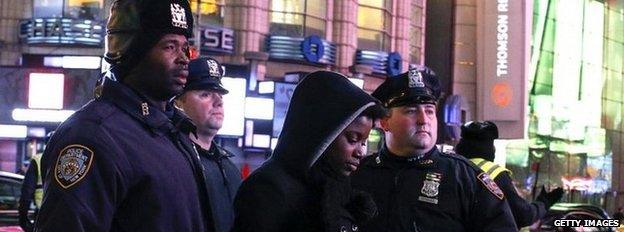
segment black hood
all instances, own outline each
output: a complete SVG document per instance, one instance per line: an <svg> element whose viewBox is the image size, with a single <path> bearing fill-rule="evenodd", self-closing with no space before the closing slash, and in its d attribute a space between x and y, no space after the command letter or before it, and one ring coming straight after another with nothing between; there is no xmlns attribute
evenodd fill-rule
<svg viewBox="0 0 624 232"><path fill-rule="evenodd" d="M382 109L377 100L350 82L347 77L336 72L322 71L317 71L306 76L298 85L294 91L279 139L271 159L276 162L282 163L287 170L294 171L296 175L306 174L337 136L356 118L367 109L373 111L372 115L381 115Z"/></svg>

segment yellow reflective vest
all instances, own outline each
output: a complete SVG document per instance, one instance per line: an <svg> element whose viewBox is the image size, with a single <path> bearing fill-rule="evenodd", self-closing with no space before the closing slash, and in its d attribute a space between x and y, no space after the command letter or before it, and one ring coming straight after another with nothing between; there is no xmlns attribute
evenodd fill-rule
<svg viewBox="0 0 624 232"><path fill-rule="evenodd" d="M501 173L507 171L511 176L511 171L492 162L481 158L473 158L469 160L474 163L476 165L482 170L489 175L492 180L493 180Z"/></svg>
<svg viewBox="0 0 624 232"><path fill-rule="evenodd" d="M37 181L34 196L34 201L37 208L40 208L42 203L43 193L42 179L41 170L41 163L40 163L42 155L43 154L39 153L32 156L31 162L34 162L35 165L37 165Z"/></svg>

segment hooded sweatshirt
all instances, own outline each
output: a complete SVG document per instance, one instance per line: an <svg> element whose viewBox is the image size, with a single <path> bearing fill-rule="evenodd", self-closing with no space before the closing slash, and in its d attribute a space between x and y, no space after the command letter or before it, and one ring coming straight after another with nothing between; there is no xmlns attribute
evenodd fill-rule
<svg viewBox="0 0 624 232"><path fill-rule="evenodd" d="M243 182L236 196L234 205L236 213L234 231L321 231L325 229L321 220L321 197L318 182L312 176L312 168L316 163L322 161L321 156L335 138L363 112L370 107L379 107L376 100L353 84L344 76L335 72L319 71L310 74L303 79L295 89L278 143L270 159L254 172Z"/></svg>

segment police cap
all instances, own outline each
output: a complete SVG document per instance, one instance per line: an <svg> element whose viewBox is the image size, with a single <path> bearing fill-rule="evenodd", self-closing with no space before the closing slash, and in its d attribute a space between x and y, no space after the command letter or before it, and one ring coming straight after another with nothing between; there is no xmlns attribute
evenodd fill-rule
<svg viewBox="0 0 624 232"><path fill-rule="evenodd" d="M222 85L221 80L223 73L221 66L216 60L208 57L200 57L189 62L189 74L187 78L187 83L185 87L185 91L192 90L212 90L218 92L222 94L227 94L229 91L225 89Z"/></svg>
<svg viewBox="0 0 624 232"><path fill-rule="evenodd" d="M426 67L419 68L411 64L409 71L405 73L396 76L388 77L371 95L381 101L386 108L397 107L412 104L436 104L440 94L440 86L439 81L434 72Z"/></svg>

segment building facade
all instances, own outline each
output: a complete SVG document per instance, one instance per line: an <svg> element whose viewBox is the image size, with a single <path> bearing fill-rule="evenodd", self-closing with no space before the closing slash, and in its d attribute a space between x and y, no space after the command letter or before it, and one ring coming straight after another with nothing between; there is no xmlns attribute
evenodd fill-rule
<svg viewBox="0 0 624 232"><path fill-rule="evenodd" d="M570 202L584 202L602 206L611 212L624 204L623 168L622 103L624 99L622 82L624 61L624 0L577 0L573 1L551 0L521 1L481 1L467 0L454 2L455 14L455 32L452 83L453 94L459 95L467 120L501 119L496 108L487 105L499 106L505 101L514 106L513 97L522 96L522 119L507 118L503 124L515 120L523 122L521 127L509 127L502 133L503 139L497 142L497 161L513 171L517 187L528 195L535 194L535 186L562 186L568 190L564 200ZM488 85L487 81L501 77L500 72L513 74L514 70L523 72L524 84L511 84L512 89L518 89L509 94L495 83ZM512 38L525 38L525 55L515 55L511 52ZM514 23L513 14L525 14L523 33L514 32L521 23Z"/></svg>
<svg viewBox="0 0 624 232"><path fill-rule="evenodd" d="M307 73L319 70L331 70L341 72L366 91L372 91L388 76L406 71L408 64L424 64L425 0L420 0L189 0L195 15L195 35L191 42L201 55L214 57L222 63L226 70L224 84L231 92L224 97L226 118L218 140L237 155L235 160L242 168L252 170L264 161L278 137L292 91L298 80ZM0 166L2 170L15 171L34 153L42 148L43 135L55 128L61 120L92 98L92 89L106 65L102 60L106 20L111 0L8 0L0 2L0 89L1 103L0 123L20 133L0 136L0 163L6 156L6 166ZM23 115L49 115L43 118L19 118Z"/></svg>

